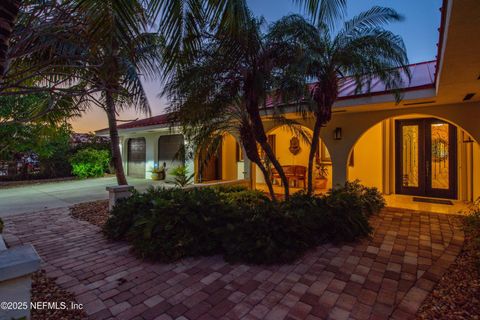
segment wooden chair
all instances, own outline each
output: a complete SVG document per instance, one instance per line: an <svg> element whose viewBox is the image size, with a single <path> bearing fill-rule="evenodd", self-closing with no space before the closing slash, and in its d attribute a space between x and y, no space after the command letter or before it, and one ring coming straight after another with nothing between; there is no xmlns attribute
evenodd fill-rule
<svg viewBox="0 0 480 320"><path fill-rule="evenodd" d="M297 185L298 187L298 182L302 181L303 183L303 188L306 189L306 176L307 168L303 166L295 166L295 182Z"/></svg>

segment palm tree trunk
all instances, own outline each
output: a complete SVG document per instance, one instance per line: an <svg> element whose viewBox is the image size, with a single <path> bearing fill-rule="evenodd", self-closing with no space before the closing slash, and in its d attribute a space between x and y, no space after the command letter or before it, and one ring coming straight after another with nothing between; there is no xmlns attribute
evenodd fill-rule
<svg viewBox="0 0 480 320"><path fill-rule="evenodd" d="M271 178L267 169L263 164L261 160L259 155L256 141L253 132L253 130L249 123L245 121L240 127L240 136L243 147L244 147L247 158L254 163L259 167L263 174L272 200L276 202L276 195L275 195L272 183Z"/></svg>
<svg viewBox="0 0 480 320"><path fill-rule="evenodd" d="M307 180L308 185L307 190L307 194L312 195L313 193L313 168L315 164L314 161L315 155L318 148L319 142L319 136L322 124L320 119L316 116L314 127L312 140L310 149L308 161Z"/></svg>
<svg viewBox="0 0 480 320"><path fill-rule="evenodd" d="M289 186L288 181L282 167L278 161L271 147L268 143L267 137L265 131L258 108L255 104L250 104L249 107L247 102L247 111L249 115L251 121L254 134L256 139L262 148L272 164L277 171L282 181L284 187L285 199L289 199Z"/></svg>
<svg viewBox="0 0 480 320"><path fill-rule="evenodd" d="M12 33L13 29L19 10L20 4L20 0L2 0L0 6L0 79L2 78L6 71L8 63L7 62L7 54L9 43Z"/></svg>
<svg viewBox="0 0 480 320"><path fill-rule="evenodd" d="M267 169L263 164L261 161L259 162L254 162L260 169L261 170L268 188L272 200L275 201L276 201L276 196L274 191L273 186L271 179L271 178Z"/></svg>
<svg viewBox="0 0 480 320"><path fill-rule="evenodd" d="M119 140L117 124L116 115L115 104L114 100L110 91L105 91L106 101L106 111L108 119L110 136L111 143L112 159L113 165L115 169L116 176L118 185L126 185L128 184L125 176L121 154L119 144Z"/></svg>
<svg viewBox="0 0 480 320"><path fill-rule="evenodd" d="M277 171L282 181L282 183L284 187L285 199L289 199L289 184L285 174L281 165L276 158L276 157L271 147L268 143L265 135L265 140L263 141L259 141L260 144L265 153Z"/></svg>

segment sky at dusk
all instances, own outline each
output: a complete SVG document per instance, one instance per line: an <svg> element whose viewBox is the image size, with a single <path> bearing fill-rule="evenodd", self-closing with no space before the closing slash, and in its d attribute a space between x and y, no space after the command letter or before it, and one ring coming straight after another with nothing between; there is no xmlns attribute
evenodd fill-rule
<svg viewBox="0 0 480 320"><path fill-rule="evenodd" d="M438 29L440 22L440 10L442 0L349 0L347 15L351 17L374 6L392 7L405 17L404 21L389 25L388 29L401 36L405 42L410 63L432 60L436 59L438 36ZM303 13L302 9L296 5L294 0L247 0L252 11L258 16L262 16L270 23L288 14L295 13ZM77 132L90 132L107 127L107 121L105 113L97 108L85 113L82 117L72 121L73 129ZM168 102L158 97L158 93L162 90L158 82L145 82L144 86L152 109L152 115L157 115L162 113ZM133 120L146 117L131 111L120 113L119 120Z"/></svg>

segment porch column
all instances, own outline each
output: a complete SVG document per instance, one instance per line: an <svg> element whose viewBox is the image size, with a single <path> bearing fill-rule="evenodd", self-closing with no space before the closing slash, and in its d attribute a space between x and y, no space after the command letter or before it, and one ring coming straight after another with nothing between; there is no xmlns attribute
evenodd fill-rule
<svg viewBox="0 0 480 320"><path fill-rule="evenodd" d="M147 179L151 179L152 170L157 162L157 154L156 150L158 145L158 137L154 135L150 134L146 134L145 136L146 150L146 163L145 178Z"/></svg>
<svg viewBox="0 0 480 320"><path fill-rule="evenodd" d="M329 150L332 161L332 188L342 187L348 179L348 161L351 149L350 144L348 144L343 141L336 141L336 143L330 144L330 150Z"/></svg>
<svg viewBox="0 0 480 320"><path fill-rule="evenodd" d="M347 162L345 158L343 161L333 161L332 164L332 188L335 188L343 186L348 179L348 173Z"/></svg>

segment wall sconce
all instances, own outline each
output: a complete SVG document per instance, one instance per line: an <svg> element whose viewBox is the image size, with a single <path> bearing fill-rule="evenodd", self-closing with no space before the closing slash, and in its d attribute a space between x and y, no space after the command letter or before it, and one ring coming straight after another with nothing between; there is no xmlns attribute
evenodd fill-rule
<svg viewBox="0 0 480 320"><path fill-rule="evenodd" d="M333 135L334 140L341 140L342 138L342 128L340 127L336 127L338 128L335 128L334 133L334 137Z"/></svg>

